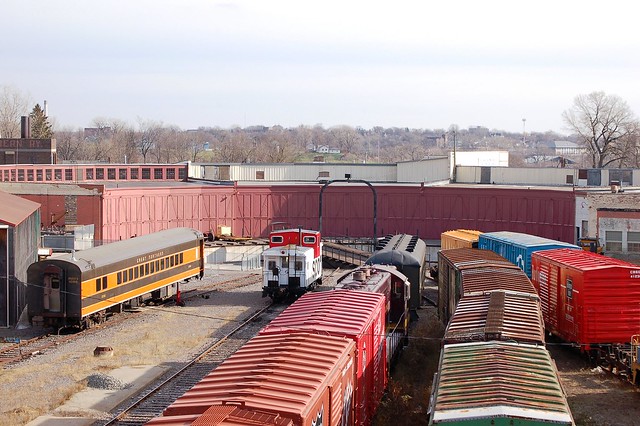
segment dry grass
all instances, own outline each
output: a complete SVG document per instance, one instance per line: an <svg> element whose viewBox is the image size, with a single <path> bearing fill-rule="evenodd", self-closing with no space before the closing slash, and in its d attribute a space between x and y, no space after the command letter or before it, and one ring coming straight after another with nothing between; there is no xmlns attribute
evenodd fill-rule
<svg viewBox="0 0 640 426"><path fill-rule="evenodd" d="M427 425L430 393L433 376L438 367L439 356L444 328L431 309L419 311L420 319L412 325L410 332L411 339L409 345L403 352L397 364L393 370L388 390L376 414L374 421L374 426L402 426Z"/></svg>

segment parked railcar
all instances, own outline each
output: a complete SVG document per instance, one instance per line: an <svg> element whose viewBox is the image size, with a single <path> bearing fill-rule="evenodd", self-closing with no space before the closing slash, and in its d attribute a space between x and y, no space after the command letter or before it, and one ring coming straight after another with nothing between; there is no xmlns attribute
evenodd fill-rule
<svg viewBox="0 0 640 426"><path fill-rule="evenodd" d="M489 250L465 248L442 250L438 252L438 316L443 323L447 324L454 312L458 302L463 295L478 292L500 289L535 294L535 289L526 276L520 269L501 256ZM491 279L493 274L509 277L509 280ZM506 282L510 286L507 288L503 287ZM463 280L463 273L466 279ZM474 285L477 280L478 284Z"/></svg>
<svg viewBox="0 0 640 426"><path fill-rule="evenodd" d="M354 424L361 426L370 425L387 384L389 369L387 364L385 324L386 320L386 299L384 294L344 290L306 293L290 306L268 325L260 331L260 335L284 335L302 331L350 339L356 344L355 359L356 379L354 383L354 403L355 411Z"/></svg>
<svg viewBox="0 0 640 426"><path fill-rule="evenodd" d="M426 254L427 250L425 242L416 236L404 234L385 236L377 245L378 249L373 255L366 260L365 264L370 265L390 265L394 266L409 279L411 288L410 293L410 307L412 316L418 316L416 311L421 305L421 293L428 269L426 263Z"/></svg>
<svg viewBox="0 0 640 426"><path fill-rule="evenodd" d="M582 250L577 245L529 234L525 234L518 232L500 231L498 232L486 232L479 236L478 241L478 248L489 250L497 253L521 269L531 278L531 253L542 250L550 250L560 248L565 248L577 250Z"/></svg>
<svg viewBox="0 0 640 426"><path fill-rule="evenodd" d="M272 425L354 425L354 392L356 383L355 342L350 339L302 331L282 334L265 334L254 337L204 378L163 411L163 415L150 421L148 425L184 424L184 419L194 419L195 424Z"/></svg>
<svg viewBox="0 0 640 426"><path fill-rule="evenodd" d="M478 248L491 250L500 255L519 267L531 278L531 254L536 251L563 248L581 250L577 245L523 233L504 231L496 232L484 233L479 236Z"/></svg>
<svg viewBox="0 0 640 426"><path fill-rule="evenodd" d="M29 320L33 323L59 327L68 326L89 327L104 320L110 314L121 311L124 306L136 306L150 299L158 300L172 296L179 290L178 283L194 277L202 278L204 271L204 238L201 232L188 228L175 228L39 261L29 266L27 273L29 286L27 291Z"/></svg>
<svg viewBox="0 0 640 426"><path fill-rule="evenodd" d="M441 298L453 312L445 333L438 371L434 378L430 403L430 425L514 425L574 425L573 420L555 368L544 345L544 329L540 300L524 271L494 253L476 249L454 249L439 252L439 259L445 266L445 274L448 278L446 298Z"/></svg>
<svg viewBox="0 0 640 426"><path fill-rule="evenodd" d="M445 345L441 353L439 369L434 378L432 395L430 401L430 425L525 425L529 426L544 425L575 425L565 395L560 384L555 366L548 352L543 346L507 342L489 341Z"/></svg>
<svg viewBox="0 0 640 426"><path fill-rule="evenodd" d="M441 233L441 239L440 250L446 250L458 248L477 248L479 237L482 233L481 231L461 229L449 231Z"/></svg>
<svg viewBox="0 0 640 426"><path fill-rule="evenodd" d="M407 277L392 266L380 265L365 265L347 273L338 279L335 288L340 289L379 293L384 295L386 299L386 331L388 364L391 364L408 342L410 317L409 306L410 283Z"/></svg>
<svg viewBox="0 0 640 426"><path fill-rule="evenodd" d="M281 300L287 297L296 298L308 291L312 290L322 283L322 244L320 232L301 229L288 229L271 232L269 240L269 248L262 253L263 265L263 297L269 296L274 300Z"/></svg>
<svg viewBox="0 0 640 426"><path fill-rule="evenodd" d="M501 290L465 295L460 301L446 329L443 340L444 344L477 341L488 341L495 340L544 345L545 341L545 330L543 324L539 299L536 295L517 293Z"/></svg>
<svg viewBox="0 0 640 426"><path fill-rule="evenodd" d="M575 344L583 351L608 363L619 371L629 373L633 370L635 374L627 374L629 378L635 382L634 376L638 369L631 367L629 354L633 337L640 334L640 266L616 259L585 251L559 249L533 253L532 257L533 273L533 282L541 297L543 317L548 331L565 341Z"/></svg>

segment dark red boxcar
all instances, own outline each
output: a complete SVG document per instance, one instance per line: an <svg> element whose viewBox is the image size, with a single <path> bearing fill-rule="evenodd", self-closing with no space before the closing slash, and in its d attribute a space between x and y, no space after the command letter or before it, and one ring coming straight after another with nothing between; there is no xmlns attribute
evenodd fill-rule
<svg viewBox="0 0 640 426"><path fill-rule="evenodd" d="M203 379L180 397L163 412L163 416L155 419L147 424L154 425L171 424L170 416L178 419L190 419L194 416L210 413L212 417L229 407L239 407L244 411L233 414L237 421L225 424L271 424L260 422L261 415L264 419L284 419L282 426L291 424L309 426L315 424L336 425L353 425L353 392L355 377L355 343L348 339L305 332L274 335L260 335L253 338ZM201 424L215 424L205 422L212 420L200 416Z"/></svg>
<svg viewBox="0 0 640 426"><path fill-rule="evenodd" d="M387 383L385 328L385 298L383 294L344 290L335 290L315 293L307 293L289 307L260 332L261 335L281 335L302 330L352 339L356 343L357 379L354 391L355 403L355 425L370 425Z"/></svg>
<svg viewBox="0 0 640 426"><path fill-rule="evenodd" d="M547 330L566 341L583 345L581 349L588 350L591 345L600 344L621 344L630 342L631 336L640 333L640 267L623 261L584 251L564 249L538 251L532 254L532 279L541 300L542 310Z"/></svg>
<svg viewBox="0 0 640 426"><path fill-rule="evenodd" d="M456 248L458 249L442 250L438 252L438 284L439 288L438 303L438 316L443 323L448 323L455 310L458 302L463 295L480 292L495 290L506 290L527 293L535 293L535 289L526 276L519 268L501 256L491 251L473 248Z"/></svg>

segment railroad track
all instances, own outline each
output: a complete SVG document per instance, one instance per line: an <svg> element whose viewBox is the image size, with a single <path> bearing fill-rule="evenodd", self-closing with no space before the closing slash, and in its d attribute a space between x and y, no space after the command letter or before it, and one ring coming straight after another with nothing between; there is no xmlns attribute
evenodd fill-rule
<svg viewBox="0 0 640 426"><path fill-rule="evenodd" d="M183 301L199 297L206 297L212 293L219 291L226 291L256 284L262 282L262 275L257 273L249 275L214 283L205 285L201 285L192 290L184 291L180 294Z"/></svg>
<svg viewBox="0 0 640 426"><path fill-rule="evenodd" d="M180 396L203 378L255 335L265 325L285 309L286 305L272 305L260 309L237 326L229 325L220 329L218 339L194 358L193 360L171 372L141 391L138 395L117 407L112 413L114 417L104 422L96 422L95 425L125 425L129 426L142 425L161 414L172 403Z"/></svg>
<svg viewBox="0 0 640 426"><path fill-rule="evenodd" d="M8 345L4 345L0 350L0 368L5 368L57 347L62 344L78 338L82 338L105 327L109 327L130 319L132 315L140 311L133 310L111 316L106 322L72 334L61 335L51 333L24 340L20 340ZM208 298L211 293L219 291L226 291L255 284L262 281L262 277L259 273L247 276L241 277L210 284L203 285L195 289L183 292L182 297L182 301L200 297ZM170 300L168 304L175 304L175 300Z"/></svg>
<svg viewBox="0 0 640 426"><path fill-rule="evenodd" d="M127 320L138 311L129 311L111 317L105 322L75 333L62 335L58 334L46 334L29 339L24 340L20 340L15 343L6 346L0 349L0 368L6 368L21 362L34 356L40 355L44 352L55 348L62 344L76 339L85 337L106 327L112 326Z"/></svg>

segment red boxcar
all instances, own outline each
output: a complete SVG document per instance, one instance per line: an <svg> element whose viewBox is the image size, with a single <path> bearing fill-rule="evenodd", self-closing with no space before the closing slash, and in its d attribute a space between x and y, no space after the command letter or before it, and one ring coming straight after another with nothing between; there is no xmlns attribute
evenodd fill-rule
<svg viewBox="0 0 640 426"><path fill-rule="evenodd" d="M353 425L353 391L355 379L355 343L349 339L305 332L256 336L167 408L162 416L151 421L150 425L172 424L170 417L176 417L176 422L196 416L204 422L208 420L201 415L208 413L220 421L219 413L234 417L229 424L239 425L272 424L267 421L280 419L277 425L291 424L309 426L316 424L335 425ZM259 419L266 419L264 424Z"/></svg>
<svg viewBox="0 0 640 426"><path fill-rule="evenodd" d="M162 416L151 420L147 425L160 426L236 426L240 425L255 426L297 426L293 419L285 417L277 413L260 412L253 410L244 408L241 404L227 404L225 405L214 405L201 414L177 415Z"/></svg>
<svg viewBox="0 0 640 426"><path fill-rule="evenodd" d="M355 425L370 425L387 383L385 328L385 298L383 294L344 290L335 290L315 293L307 293L289 307L260 332L261 335L280 335L301 330L351 339L356 343L357 379L354 391L355 405Z"/></svg>
<svg viewBox="0 0 640 426"><path fill-rule="evenodd" d="M532 254L532 279L541 300L542 310L547 330L566 341L579 344L583 350L588 350L592 344L620 344L629 343L632 335L640 333L640 266L589 252L565 249L537 251Z"/></svg>

